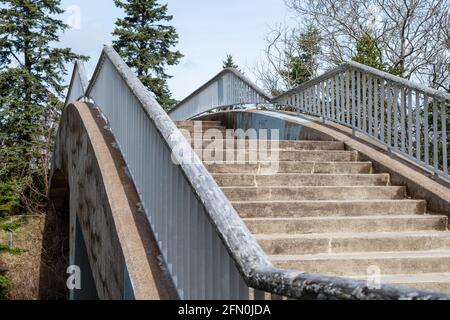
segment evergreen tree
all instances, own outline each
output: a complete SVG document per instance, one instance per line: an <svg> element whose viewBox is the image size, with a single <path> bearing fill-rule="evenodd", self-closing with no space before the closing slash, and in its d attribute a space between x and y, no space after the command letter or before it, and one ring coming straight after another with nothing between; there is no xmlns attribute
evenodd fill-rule
<svg viewBox="0 0 450 320"><path fill-rule="evenodd" d="M287 46L290 50L286 52L286 69L282 72L282 76L288 79L292 88L311 79L314 75L318 68L317 57L320 51L320 33L317 28L310 26L298 36L290 40L296 42L295 44Z"/></svg>
<svg viewBox="0 0 450 320"><path fill-rule="evenodd" d="M377 69L383 71L391 73L391 74L400 76L404 73L400 66L396 67L391 67L386 63L383 60L382 50L380 49L378 41L373 37L369 35L364 35L357 41L356 46L356 54L352 58L352 60L366 65Z"/></svg>
<svg viewBox="0 0 450 320"><path fill-rule="evenodd" d="M45 199L45 190L51 150L53 143L52 139L63 105L62 100L66 87L62 84L67 71L65 67L66 64L82 57L76 55L69 48L56 48L51 45L59 41L59 34L68 27L56 15L63 13L59 0L0 0L0 164L0 177L2 194L0 194L0 213L13 213L19 209L18 203L24 206L38 203Z"/></svg>
<svg viewBox="0 0 450 320"><path fill-rule="evenodd" d="M226 60L223 61L223 69L230 68L238 69L238 67L235 63L233 59L232 55L228 54L226 56Z"/></svg>
<svg viewBox="0 0 450 320"><path fill-rule="evenodd" d="M167 14L168 9L167 4L162 5L158 4L157 0L114 0L117 7L124 9L125 13L125 17L116 21L116 28L113 33L116 38L113 42L113 47L131 68L134 69L142 83L151 91L155 94L157 100L161 106L167 110L171 108L175 103L167 86L167 79L171 77L165 71L166 67L178 64L183 55L178 51L171 51L171 48L178 43L178 35L174 27L165 23L171 21L173 17Z"/></svg>

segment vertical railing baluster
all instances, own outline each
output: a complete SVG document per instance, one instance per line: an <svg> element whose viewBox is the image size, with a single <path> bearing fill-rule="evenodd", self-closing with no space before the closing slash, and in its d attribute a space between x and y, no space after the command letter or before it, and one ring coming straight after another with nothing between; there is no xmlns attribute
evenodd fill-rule
<svg viewBox="0 0 450 320"><path fill-rule="evenodd" d="M315 85L313 86L314 94L314 113L318 116L320 116L320 110L319 93L319 85Z"/></svg>
<svg viewBox="0 0 450 320"><path fill-rule="evenodd" d="M331 116L333 120L336 120L336 99L335 101L336 85L335 80L333 77L331 80L331 88L330 86L331 94Z"/></svg>
<svg viewBox="0 0 450 320"><path fill-rule="evenodd" d="M380 138L382 143L385 143L386 139L385 126L385 97L386 99L385 92L385 81L382 79L380 79L380 128L381 126L380 133Z"/></svg>
<svg viewBox="0 0 450 320"><path fill-rule="evenodd" d="M321 94L321 102L322 107L321 116L324 122L326 119L326 104L325 91L324 82L321 82L320 86Z"/></svg>
<svg viewBox="0 0 450 320"><path fill-rule="evenodd" d="M339 123L340 119L340 98L340 86L339 77L337 76L335 76L335 84L336 102L336 117L335 121Z"/></svg>
<svg viewBox="0 0 450 320"><path fill-rule="evenodd" d="M356 99L355 80L355 71L353 68L351 71L351 76L352 90L351 94L352 108L352 125L353 131L355 130L356 126Z"/></svg>
<svg viewBox="0 0 450 320"><path fill-rule="evenodd" d="M300 100L299 111L303 111L304 109L304 102L303 95L304 97L304 92L300 92Z"/></svg>
<svg viewBox="0 0 450 320"><path fill-rule="evenodd" d="M362 130L361 119L361 72L359 71L357 71L357 113L358 125L358 129Z"/></svg>
<svg viewBox="0 0 450 320"><path fill-rule="evenodd" d="M379 98L378 93L378 80L375 76L373 79L373 83L374 89L373 97L374 103L373 101L374 106L373 111L374 109L374 135L375 139L379 139L380 136L379 129L378 115L380 111L378 99Z"/></svg>
<svg viewBox="0 0 450 320"><path fill-rule="evenodd" d="M304 91L305 99L305 107L304 111L307 113L309 113L309 89L308 89Z"/></svg>
<svg viewBox="0 0 450 320"><path fill-rule="evenodd" d="M406 154L406 128L405 130L406 124L406 115L405 117L406 109L406 94L405 89L403 86L401 89L401 101L400 108L401 106L400 112L401 118L400 122L401 132L401 151Z"/></svg>
<svg viewBox="0 0 450 320"><path fill-rule="evenodd" d="M345 123L346 124L351 126L352 122L350 112L351 105L350 100L350 72L348 71L346 71L344 75L345 75L346 87L346 107L347 115Z"/></svg>
<svg viewBox="0 0 450 320"><path fill-rule="evenodd" d="M393 111L394 123L394 148L398 149L398 88L396 85L394 88L394 101L393 107L394 107Z"/></svg>
<svg viewBox="0 0 450 320"><path fill-rule="evenodd" d="M340 122L343 123L345 123L345 107L346 109L345 100L345 84L344 86L345 78L345 74L340 73L340 90L341 104L341 108L340 112L341 116Z"/></svg>
<svg viewBox="0 0 450 320"><path fill-rule="evenodd" d="M313 106L314 101L313 92L312 88L309 88L308 91L308 110L309 108L308 112L311 114L313 114L313 112L314 104Z"/></svg>
<svg viewBox="0 0 450 320"><path fill-rule="evenodd" d="M362 82L362 92L363 110L363 132L367 133L367 112L366 88L366 74L364 73L361 74L362 78L361 80Z"/></svg>
<svg viewBox="0 0 450 320"><path fill-rule="evenodd" d="M442 102L441 103L441 123L442 129L441 127L442 135L442 147L443 165L442 170L444 174L448 175L448 163L447 142L447 132L446 128L447 114L447 109L446 102L444 101Z"/></svg>
<svg viewBox="0 0 450 320"><path fill-rule="evenodd" d="M369 136L373 136L373 109L372 84L372 77L369 73L367 81L368 89L368 119L369 123L368 132Z"/></svg>
<svg viewBox="0 0 450 320"><path fill-rule="evenodd" d="M416 138L416 159L421 162L421 136L420 132L421 128L421 116L420 109L421 111L420 104L420 94L417 90L415 93L415 111L416 119L415 117L416 122L416 126L415 131L416 135L415 140Z"/></svg>
<svg viewBox="0 0 450 320"><path fill-rule="evenodd" d="M330 93L331 87L331 79L328 79L326 87L326 96L327 96L326 100L326 104L327 112L326 110L327 119L330 119L331 115L331 91Z"/></svg>
<svg viewBox="0 0 450 320"><path fill-rule="evenodd" d="M432 106L433 110L433 161L434 171L435 175L438 175L438 166L439 168L438 159L439 154L438 149L439 151L438 144L438 103L439 103L437 99L435 98L434 97Z"/></svg>
<svg viewBox="0 0 450 320"><path fill-rule="evenodd" d="M314 116L316 113L316 90L315 85L313 85L310 90L311 90L311 112Z"/></svg>
<svg viewBox="0 0 450 320"><path fill-rule="evenodd" d="M408 121L408 152L409 156L413 157L413 127L412 114L413 116L412 107L412 90L408 89L408 113L407 117Z"/></svg>
<svg viewBox="0 0 450 320"><path fill-rule="evenodd" d="M428 97L425 93L424 98L424 160L426 164L430 164L429 157L429 120L428 113L429 109L428 104Z"/></svg>
<svg viewBox="0 0 450 320"><path fill-rule="evenodd" d="M386 142L389 147L392 147L392 106L391 102L392 98L392 88L391 84L387 81L387 113L386 111L387 123Z"/></svg>

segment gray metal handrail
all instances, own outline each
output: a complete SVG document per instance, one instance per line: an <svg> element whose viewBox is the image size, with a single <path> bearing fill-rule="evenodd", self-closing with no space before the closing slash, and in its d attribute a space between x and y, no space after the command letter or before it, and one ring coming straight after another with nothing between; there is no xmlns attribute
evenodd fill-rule
<svg viewBox="0 0 450 320"><path fill-rule="evenodd" d="M284 93L272 100L278 105L294 107L298 112L315 115L323 119L342 124L366 135L392 150L433 171L435 175L449 179L448 162L449 154L447 133L449 124L448 119L450 100L450 94L432 89L407 80L355 62L347 62L336 68L295 88Z"/></svg>
<svg viewBox="0 0 450 320"><path fill-rule="evenodd" d="M84 97L86 90L88 86L88 82L83 61L79 60L75 62L69 87L66 97L65 106L66 106L70 103L77 101Z"/></svg>
<svg viewBox="0 0 450 320"><path fill-rule="evenodd" d="M262 291L293 298L346 299L450 299L450 295L387 285L382 285L380 289L370 289L365 286L367 282L274 268L261 248L244 223L177 127L111 46L105 47L91 81L86 91L86 96L93 100L105 116L126 161L129 170L143 203L138 204L146 214L157 239L164 259L180 297L186 299L245 299L249 297L248 287L255 288L255 298L263 298ZM177 165L170 160L174 149L181 150L191 162Z"/></svg>
<svg viewBox="0 0 450 320"><path fill-rule="evenodd" d="M272 98L268 95L255 84L236 69L230 68L225 68L211 79L180 102L172 109L168 113L173 120L185 120L219 107L228 107L237 105L256 104L266 104L271 103Z"/></svg>

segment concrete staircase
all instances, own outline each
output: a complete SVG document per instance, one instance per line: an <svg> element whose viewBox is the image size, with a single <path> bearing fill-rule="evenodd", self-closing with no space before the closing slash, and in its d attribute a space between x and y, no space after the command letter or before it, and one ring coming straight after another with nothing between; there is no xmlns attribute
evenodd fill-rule
<svg viewBox="0 0 450 320"><path fill-rule="evenodd" d="M363 279L373 278L373 272L380 272L382 282L438 291L450 291L450 234L446 215L427 215L425 200L408 199L405 186L391 186L389 174L373 174L371 163L358 161L358 152L345 149L344 143L337 141L280 141L277 149L280 159L278 172L274 174L264 173L262 169L267 168L269 164L263 161L256 163L222 163L204 162L208 169L272 261L275 266L309 272ZM200 132L195 133L196 146L206 147L212 142L207 131L213 129L215 133L225 134L225 128L218 122L204 121ZM250 141L240 144L220 137L215 143L223 143L223 153L249 147ZM176 123L188 138L194 131L194 122L184 121ZM207 138L199 143L204 133ZM203 150L196 150L200 156Z"/></svg>

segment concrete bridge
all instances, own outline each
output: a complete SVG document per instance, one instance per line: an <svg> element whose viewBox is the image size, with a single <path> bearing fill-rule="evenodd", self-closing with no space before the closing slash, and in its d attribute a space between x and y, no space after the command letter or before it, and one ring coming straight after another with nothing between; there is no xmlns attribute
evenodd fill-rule
<svg viewBox="0 0 450 320"><path fill-rule="evenodd" d="M450 299L450 233L447 226L450 209L450 183L447 143L449 95L353 62L344 64L278 97L270 97L236 70L225 69L181 102L168 115L112 48L105 47L93 76L88 84L81 62L76 64L58 132L52 164L49 194L51 202L50 213L68 221L66 231L70 240L69 263L76 276L80 270L80 285L70 289L70 299Z"/></svg>

